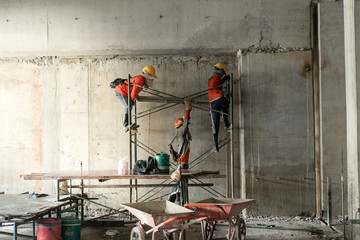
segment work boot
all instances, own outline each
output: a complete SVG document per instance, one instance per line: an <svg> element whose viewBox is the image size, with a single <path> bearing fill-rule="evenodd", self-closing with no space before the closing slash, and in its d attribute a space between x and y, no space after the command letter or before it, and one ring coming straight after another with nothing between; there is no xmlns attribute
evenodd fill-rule
<svg viewBox="0 0 360 240"><path fill-rule="evenodd" d="M173 187L172 191L168 197L168 201L175 203L176 199L177 200L179 192L179 188L177 184L175 187Z"/></svg>
<svg viewBox="0 0 360 240"><path fill-rule="evenodd" d="M179 205L181 205L180 200L180 192L177 192L176 195L176 203Z"/></svg>
<svg viewBox="0 0 360 240"><path fill-rule="evenodd" d="M128 114L124 114L123 117L123 126L126 127L128 126Z"/></svg>
<svg viewBox="0 0 360 240"><path fill-rule="evenodd" d="M170 193L170 195L168 197L168 201L175 203L177 197L177 193L175 192L174 192Z"/></svg>
<svg viewBox="0 0 360 240"><path fill-rule="evenodd" d="M230 125L225 125L225 131L226 129L229 133L232 129L232 124L228 124Z"/></svg>
<svg viewBox="0 0 360 240"><path fill-rule="evenodd" d="M228 130L231 129L232 126L230 122L229 121L229 117L228 116L224 114L223 116L225 128L226 129Z"/></svg>
<svg viewBox="0 0 360 240"><path fill-rule="evenodd" d="M130 128L134 130L135 129L139 128L139 125L138 125L134 123L130 125Z"/></svg>
<svg viewBox="0 0 360 240"><path fill-rule="evenodd" d="M213 146L212 152L219 152L218 141L218 134L213 134L213 138L214 148Z"/></svg>

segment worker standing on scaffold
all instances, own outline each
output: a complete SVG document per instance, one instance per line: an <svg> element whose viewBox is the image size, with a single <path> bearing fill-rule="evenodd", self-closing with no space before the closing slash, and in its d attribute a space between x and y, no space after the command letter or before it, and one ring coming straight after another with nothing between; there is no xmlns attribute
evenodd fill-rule
<svg viewBox="0 0 360 240"><path fill-rule="evenodd" d="M210 107L210 113L212 122L213 144L214 142L213 152L219 152L218 141L218 137L220 121L220 116L222 112L226 130L231 128L228 115L229 109L228 99L224 96L222 87L225 82L230 79L229 75L226 75L226 67L224 63L220 62L215 65L214 71L208 79L208 92Z"/></svg>
<svg viewBox="0 0 360 240"><path fill-rule="evenodd" d="M150 65L146 65L142 70L141 74L134 77L130 78L130 83L135 85L130 86L130 92L131 102L133 102L144 87L153 87L153 79L157 78L154 67ZM123 125L127 130L128 124L128 83L127 79L122 79L118 78L110 83L110 87L115 89L116 96L118 97L123 107Z"/></svg>
<svg viewBox="0 0 360 240"><path fill-rule="evenodd" d="M179 181L181 177L181 172L188 171L189 167L190 142L192 139L189 129L190 113L192 109L191 103L185 100L184 102L185 106L185 112L183 118L177 118L174 124L176 134L174 138L169 145L171 159L177 163L177 169L172 173L171 178L175 181L177 181L177 186L174 187L168 199L170 201L175 202L179 192ZM176 138L179 144L177 153L174 149L172 144Z"/></svg>

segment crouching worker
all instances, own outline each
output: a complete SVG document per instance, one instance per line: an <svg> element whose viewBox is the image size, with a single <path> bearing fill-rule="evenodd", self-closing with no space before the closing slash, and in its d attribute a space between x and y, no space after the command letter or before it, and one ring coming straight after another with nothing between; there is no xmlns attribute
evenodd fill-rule
<svg viewBox="0 0 360 240"><path fill-rule="evenodd" d="M130 88L131 108L134 101L137 97L140 92L142 91L143 87L153 87L153 80L158 77L155 74L155 70L153 66L147 64L143 69L141 74L134 77L130 78L130 83L132 84ZM115 89L116 96L118 97L123 107L123 125L126 129L128 126L128 115L129 109L128 104L129 106L128 99L128 79L123 79L118 78L110 83L110 87Z"/></svg>
<svg viewBox="0 0 360 240"><path fill-rule="evenodd" d="M177 118L174 124L176 133L175 137L169 145L170 149L170 153L171 159L177 163L177 167L175 171L171 175L172 180L176 181L177 185L173 189L171 193L168 198L169 201L174 202L179 195L179 181L181 178L181 172L188 171L189 167L190 140L192 140L191 135L189 129L190 111L192 110L192 106L190 102L185 101L185 112L183 118ZM175 151L172 144L176 138L178 141L178 151Z"/></svg>

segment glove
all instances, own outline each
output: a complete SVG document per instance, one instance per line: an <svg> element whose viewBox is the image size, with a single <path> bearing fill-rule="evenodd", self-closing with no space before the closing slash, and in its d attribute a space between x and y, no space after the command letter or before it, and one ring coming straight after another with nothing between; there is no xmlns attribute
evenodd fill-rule
<svg viewBox="0 0 360 240"><path fill-rule="evenodd" d="M110 83L110 87L113 88L114 88L118 85L124 83L126 79L125 79L118 78L114 80Z"/></svg>
<svg viewBox="0 0 360 240"><path fill-rule="evenodd" d="M192 106L191 102L185 101L184 102L185 106L185 110L190 110L191 111L192 110Z"/></svg>
<svg viewBox="0 0 360 240"><path fill-rule="evenodd" d="M224 75L222 78L222 82L225 82L229 80L230 78L230 76L228 75Z"/></svg>
<svg viewBox="0 0 360 240"><path fill-rule="evenodd" d="M173 181L180 181L181 179L180 164L175 171L170 175L172 176L170 176Z"/></svg>

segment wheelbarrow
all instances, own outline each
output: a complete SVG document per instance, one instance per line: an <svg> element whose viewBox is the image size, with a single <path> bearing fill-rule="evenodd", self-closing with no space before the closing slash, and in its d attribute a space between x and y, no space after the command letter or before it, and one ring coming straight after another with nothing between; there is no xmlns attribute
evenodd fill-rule
<svg viewBox="0 0 360 240"><path fill-rule="evenodd" d="M121 204L121 206L128 210L131 213L139 220L136 225L131 231L130 240L145 240L145 235L152 233L152 240L155 240L155 233L162 230L164 238L168 240L176 238L176 233L179 232L179 239L183 239L183 231L187 228L192 224L206 219L206 216L198 215L194 216L194 211L171 202L166 200L158 201L135 203L131 203ZM148 225L152 228L146 231L145 232L144 225ZM184 223L189 220L193 220L186 223Z"/></svg>
<svg viewBox="0 0 360 240"><path fill-rule="evenodd" d="M207 219L202 220L201 224L202 234L204 240L208 240L212 239L215 227L218 221L224 220L229 222L228 232L226 236L229 240L235 239L236 240L241 240L245 239L246 233L246 227L244 219L240 215L241 211L247 207L247 206L255 201L254 199L225 198L210 198L197 202L184 205L184 207L194 210L197 214L206 215Z"/></svg>

